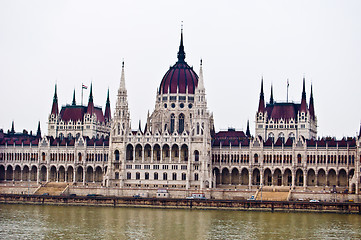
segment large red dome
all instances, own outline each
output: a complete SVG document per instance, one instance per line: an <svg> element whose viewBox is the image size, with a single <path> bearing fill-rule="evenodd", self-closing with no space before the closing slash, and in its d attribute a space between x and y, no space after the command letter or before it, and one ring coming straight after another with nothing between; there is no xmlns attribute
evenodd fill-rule
<svg viewBox="0 0 361 240"><path fill-rule="evenodd" d="M198 78L197 74L193 70L193 68L188 65L185 61L185 55L183 43L183 35L181 32L181 40L179 48L178 56L178 60L176 64L171 67L164 76L160 85L159 90L159 94L176 94L178 88L178 93L183 94L189 93L190 94L195 94L195 89L198 85Z"/></svg>

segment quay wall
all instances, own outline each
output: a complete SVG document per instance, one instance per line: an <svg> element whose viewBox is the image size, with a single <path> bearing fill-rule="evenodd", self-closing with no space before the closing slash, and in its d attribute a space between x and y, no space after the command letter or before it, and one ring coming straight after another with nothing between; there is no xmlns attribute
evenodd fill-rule
<svg viewBox="0 0 361 240"><path fill-rule="evenodd" d="M120 207L143 207L156 208L189 209L226 210L251 211L267 211L274 212L278 211L289 212L324 212L354 214L361 214L361 203L356 203L346 202L341 203L323 202L316 203L292 201L261 201L239 200L218 200L214 199L198 200L194 199L150 198L115 197L109 197L99 196L95 197L81 196L52 196L30 195L0 194L0 204L26 204L49 205L76 206L97 206Z"/></svg>

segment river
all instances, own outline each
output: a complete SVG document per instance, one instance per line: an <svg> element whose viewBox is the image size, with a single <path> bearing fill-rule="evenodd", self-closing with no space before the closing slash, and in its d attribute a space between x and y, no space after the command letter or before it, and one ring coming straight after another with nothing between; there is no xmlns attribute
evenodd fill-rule
<svg viewBox="0 0 361 240"><path fill-rule="evenodd" d="M124 208L73 206L9 205L0 203L0 239L168 239L281 239L361 239L361 215L356 215L321 213L282 213L217 210L193 210L185 209L177 210L141 208Z"/></svg>

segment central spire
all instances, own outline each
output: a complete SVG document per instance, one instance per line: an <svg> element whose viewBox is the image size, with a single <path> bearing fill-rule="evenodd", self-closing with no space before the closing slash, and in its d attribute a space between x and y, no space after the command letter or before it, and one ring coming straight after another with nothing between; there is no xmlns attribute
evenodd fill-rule
<svg viewBox="0 0 361 240"><path fill-rule="evenodd" d="M185 58L185 55L183 43L183 26L182 24L181 31L181 37L179 49L178 56L178 62L184 62Z"/></svg>

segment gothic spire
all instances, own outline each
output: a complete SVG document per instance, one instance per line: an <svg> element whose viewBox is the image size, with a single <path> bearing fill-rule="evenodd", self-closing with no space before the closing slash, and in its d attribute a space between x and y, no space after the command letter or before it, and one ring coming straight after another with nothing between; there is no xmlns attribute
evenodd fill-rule
<svg viewBox="0 0 361 240"><path fill-rule="evenodd" d="M200 67L199 76L198 85L198 89L203 90L204 88L203 74L202 59L200 61Z"/></svg>
<svg viewBox="0 0 361 240"><path fill-rule="evenodd" d="M74 105L76 105L75 92L75 88L73 92L73 96L72 105L76 106Z"/></svg>
<svg viewBox="0 0 361 240"><path fill-rule="evenodd" d="M92 89L92 84L91 82L90 91L89 98L89 102L93 102L93 98Z"/></svg>
<svg viewBox="0 0 361 240"><path fill-rule="evenodd" d="M122 61L122 67L121 76L120 85L120 89L124 90L126 89L125 86L125 80L124 65L124 61Z"/></svg>
<svg viewBox="0 0 361 240"><path fill-rule="evenodd" d="M40 124L40 120L38 123L37 133L36 136L39 137L41 137L41 133Z"/></svg>
<svg viewBox="0 0 361 240"><path fill-rule="evenodd" d="M300 111L303 112L307 112L307 105L306 98L305 83L305 76L303 79L303 88L302 95L301 104Z"/></svg>
<svg viewBox="0 0 361 240"><path fill-rule="evenodd" d="M246 136L249 137L251 136L250 131L249 124L249 120L247 120L247 125Z"/></svg>
<svg viewBox="0 0 361 240"><path fill-rule="evenodd" d="M106 106L104 116L104 117L108 122L111 118L111 112L110 107L109 92L109 87L108 90L107 95Z"/></svg>
<svg viewBox="0 0 361 240"><path fill-rule="evenodd" d="M184 62L185 58L185 55L183 43L183 27L182 25L181 32L181 37L179 49L178 56L178 62Z"/></svg>
<svg viewBox="0 0 361 240"><path fill-rule="evenodd" d="M259 103L258 112L264 112L265 108L264 98L263 85L263 78L262 76L261 85L261 89Z"/></svg>
<svg viewBox="0 0 361 240"><path fill-rule="evenodd" d="M313 92L312 83L311 86L311 91L310 95L309 110L310 114L313 119L315 116L314 105Z"/></svg>
<svg viewBox="0 0 361 240"><path fill-rule="evenodd" d="M55 84L55 89L54 94L52 107L51 112L51 114L57 115L58 113L58 104L57 89L57 84Z"/></svg>
<svg viewBox="0 0 361 240"><path fill-rule="evenodd" d="M271 91L270 100L270 104L274 104L273 91L273 86L271 83Z"/></svg>
<svg viewBox="0 0 361 240"><path fill-rule="evenodd" d="M12 121L11 133L10 131L10 133L14 134L15 132L14 125L14 121Z"/></svg>
<svg viewBox="0 0 361 240"><path fill-rule="evenodd" d="M92 84L91 82L90 91L88 103L87 112L88 113L92 115L94 111L93 95L92 92Z"/></svg>

